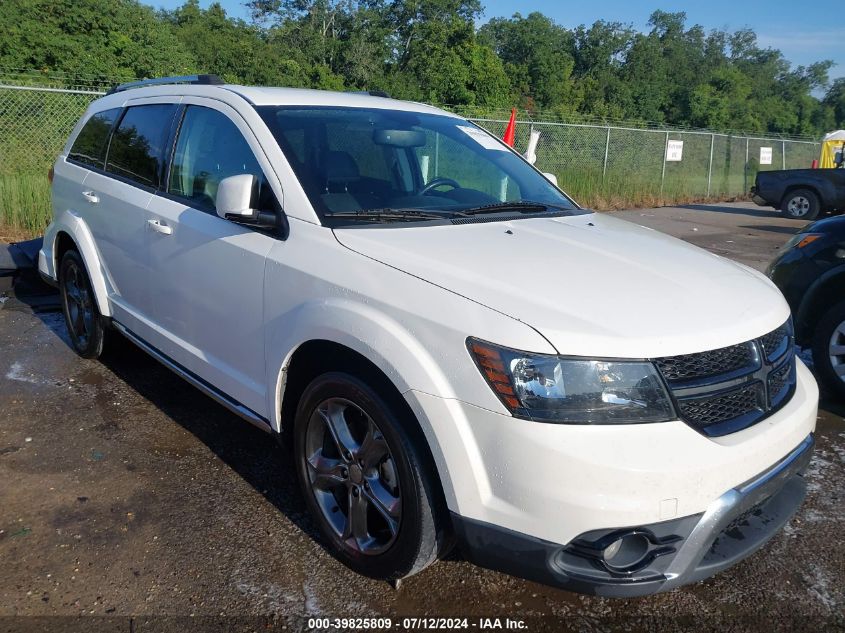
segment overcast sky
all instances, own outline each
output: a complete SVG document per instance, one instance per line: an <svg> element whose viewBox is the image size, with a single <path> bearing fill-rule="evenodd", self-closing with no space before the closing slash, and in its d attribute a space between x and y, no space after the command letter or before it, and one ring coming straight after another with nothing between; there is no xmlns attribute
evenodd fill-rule
<svg viewBox="0 0 845 633"><path fill-rule="evenodd" d="M669 5L649 0L603 0L599 2L540 0L521 2L513 0L481 0L486 7L485 18L540 11L562 25L570 28L602 19L633 24L636 29L647 30L648 16L657 8L668 12L686 11L689 25L698 23L708 29L718 28L732 30L749 27L756 31L760 46L780 49L794 65L805 65L824 59L830 59L836 63L831 72L831 78L845 76L845 20L837 24L837 19L845 13L845 4L828 0L805 1L769 0L710 0L706 2L692 2ZM248 12L240 0L221 0L229 15L248 19ZM150 4L171 9L183 4L182 0L148 0ZM199 0L204 8L211 4L211 0Z"/></svg>

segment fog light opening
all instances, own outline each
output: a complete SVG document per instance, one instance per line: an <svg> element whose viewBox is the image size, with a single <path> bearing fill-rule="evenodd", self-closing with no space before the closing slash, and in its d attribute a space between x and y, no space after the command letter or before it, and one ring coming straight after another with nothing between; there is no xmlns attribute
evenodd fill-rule
<svg viewBox="0 0 845 633"><path fill-rule="evenodd" d="M634 533L623 536L612 543L603 550L602 555L605 564L611 569L618 571L634 571L645 562L649 556L650 544L649 539L643 534Z"/></svg>

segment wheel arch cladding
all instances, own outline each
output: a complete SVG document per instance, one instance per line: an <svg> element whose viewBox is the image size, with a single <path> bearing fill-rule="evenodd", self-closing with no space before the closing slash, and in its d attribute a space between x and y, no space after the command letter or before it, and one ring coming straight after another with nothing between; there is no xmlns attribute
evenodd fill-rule
<svg viewBox="0 0 845 633"><path fill-rule="evenodd" d="M79 218L75 218L74 227L63 226L57 231L53 247L54 251L56 276L58 281L61 259L67 250L73 249L79 252L86 269L100 314L105 317L110 317L111 313L106 282L103 270L100 265L97 251L87 226Z"/></svg>
<svg viewBox="0 0 845 633"><path fill-rule="evenodd" d="M66 231L59 231L55 239L54 254L55 261L54 270L58 271L64 254L69 250L78 250L76 244L71 236Z"/></svg>

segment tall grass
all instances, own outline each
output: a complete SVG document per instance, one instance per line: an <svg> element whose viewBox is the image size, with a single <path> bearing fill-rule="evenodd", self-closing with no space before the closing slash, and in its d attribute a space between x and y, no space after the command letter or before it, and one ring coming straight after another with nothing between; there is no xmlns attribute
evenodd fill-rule
<svg viewBox="0 0 845 633"><path fill-rule="evenodd" d="M626 173L615 172L603 174L601 169L566 169L553 171L558 179L559 186L577 201L581 206L601 211L606 211L633 208L668 206L703 201L713 202L742 199L742 177L740 176L738 185L730 187L719 186L715 179L711 179L711 195L707 196L707 176L689 176L666 178L661 188L661 176L659 172L655 175L638 171L633 169Z"/></svg>
<svg viewBox="0 0 845 633"><path fill-rule="evenodd" d="M0 239L7 241L23 239L41 234L51 220L52 215L50 187L45 170L40 172L27 171L22 173L6 174L0 173Z"/></svg>
<svg viewBox="0 0 845 633"><path fill-rule="evenodd" d="M702 178L676 179L666 181L662 192L660 188L660 179L633 171L627 174L607 173L603 179L601 170L589 169L567 169L554 171L561 187L583 206L602 211L636 207L646 207L686 203L705 199L701 192L706 186L706 177L704 183L698 182ZM0 173L0 241L14 241L40 235L51 221L52 215L50 186L45 173L28 171L23 173L7 174ZM717 191L715 187L710 199L734 199L736 195Z"/></svg>

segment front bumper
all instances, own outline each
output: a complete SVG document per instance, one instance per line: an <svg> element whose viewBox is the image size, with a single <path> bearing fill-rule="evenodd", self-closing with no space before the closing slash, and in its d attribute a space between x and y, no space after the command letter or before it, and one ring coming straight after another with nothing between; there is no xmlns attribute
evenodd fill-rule
<svg viewBox="0 0 845 633"><path fill-rule="evenodd" d="M457 515L555 543L566 543L587 532L600 529L660 523L703 513L726 491L772 467L814 431L817 414L818 391L814 378L800 360L796 360L796 389L792 398L777 412L745 430L710 439L681 421L650 424L603 425L543 424L518 419L452 399L445 399L413 390L405 395L427 436L449 510Z"/></svg>
<svg viewBox="0 0 845 633"><path fill-rule="evenodd" d="M735 564L760 548L780 530L799 508L806 494L806 485L802 475L810 460L814 442L812 433L778 463L756 477L725 492L708 507L704 513L664 522L619 530L602 530L583 534L566 545L559 544L453 514L453 524L465 555L476 564L572 591L612 597L633 597L662 592L707 578ZM584 556L585 544L616 533L626 533L632 530L648 535L654 549L668 550L640 570L626 573L612 572L600 563L600 551L593 556Z"/></svg>

